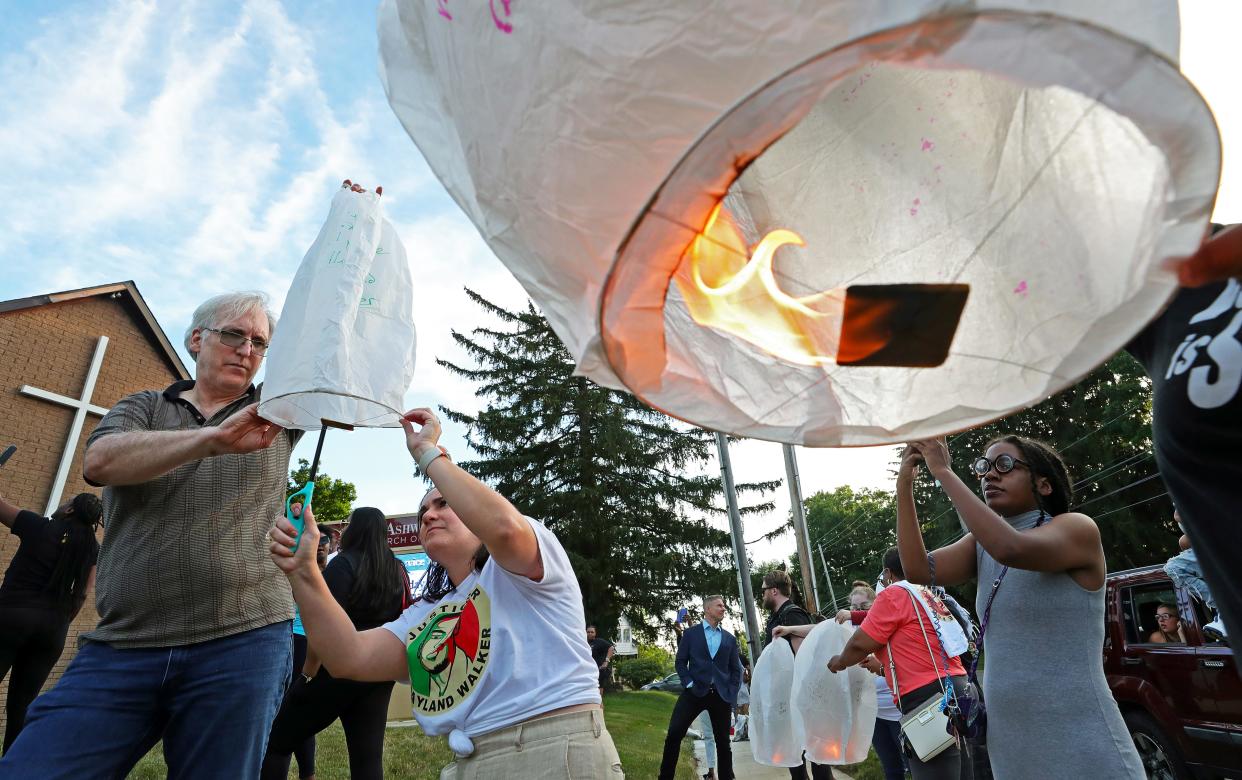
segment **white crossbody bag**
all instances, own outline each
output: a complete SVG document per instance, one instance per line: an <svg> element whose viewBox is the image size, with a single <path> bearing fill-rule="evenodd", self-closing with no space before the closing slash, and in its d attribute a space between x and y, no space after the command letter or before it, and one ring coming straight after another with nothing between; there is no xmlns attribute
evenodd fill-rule
<svg viewBox="0 0 1242 780"><path fill-rule="evenodd" d="M903 738L916 757L923 762L929 761L956 743L956 738L949 730L949 719L941 704L950 693L942 682L941 693L932 696L915 709L901 717L899 726ZM915 615L921 629L933 668L936 669L936 663L922 618L921 609L914 596L907 591L912 601ZM901 709L901 695L898 683L895 658L889 643L888 653L894 692L897 696L899 709ZM946 679L950 675L946 666Z"/></svg>

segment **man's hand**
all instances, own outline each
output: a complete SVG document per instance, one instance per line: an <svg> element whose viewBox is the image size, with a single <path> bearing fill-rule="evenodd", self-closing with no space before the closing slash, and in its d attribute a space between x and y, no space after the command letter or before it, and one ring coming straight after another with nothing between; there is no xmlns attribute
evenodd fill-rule
<svg viewBox="0 0 1242 780"><path fill-rule="evenodd" d="M841 656L839 655L834 655L829 661L827 665L829 671L835 674L843 671L848 668L846 664L842 663Z"/></svg>
<svg viewBox="0 0 1242 780"><path fill-rule="evenodd" d="M878 676L883 676L883 666L879 660L873 655L869 655L860 665L865 669Z"/></svg>
<svg viewBox="0 0 1242 780"><path fill-rule="evenodd" d="M211 431L211 451L213 455L228 454L244 454L268 448L284 429L258 416L258 403L247 406L231 415Z"/></svg>
<svg viewBox="0 0 1242 780"><path fill-rule="evenodd" d="M1242 276L1242 225L1235 224L1224 229L1207 239L1193 256L1175 265L1180 285L1184 287L1197 287L1234 277Z"/></svg>
<svg viewBox="0 0 1242 780"><path fill-rule="evenodd" d="M836 615L837 622L841 624L846 624L851 622L852 618L851 612L848 610L840 610Z"/></svg>
<svg viewBox="0 0 1242 780"><path fill-rule="evenodd" d="M306 575L319 571L316 561L319 533L312 510L308 508L302 512L304 529L299 543L296 528L285 518L280 516L269 534L271 556L278 568L291 578L297 575ZM297 545L296 551L292 548Z"/></svg>

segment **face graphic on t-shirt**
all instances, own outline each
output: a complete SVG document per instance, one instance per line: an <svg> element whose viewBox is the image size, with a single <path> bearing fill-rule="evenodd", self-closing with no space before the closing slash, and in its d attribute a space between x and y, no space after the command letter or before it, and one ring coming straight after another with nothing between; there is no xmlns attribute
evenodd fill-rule
<svg viewBox="0 0 1242 780"><path fill-rule="evenodd" d="M464 601L442 603L434 609L407 636L407 659L411 684L411 697L415 712L427 715L441 715L454 709L473 694L486 668L490 654L491 627L490 620L490 599L483 589L476 584Z"/></svg>

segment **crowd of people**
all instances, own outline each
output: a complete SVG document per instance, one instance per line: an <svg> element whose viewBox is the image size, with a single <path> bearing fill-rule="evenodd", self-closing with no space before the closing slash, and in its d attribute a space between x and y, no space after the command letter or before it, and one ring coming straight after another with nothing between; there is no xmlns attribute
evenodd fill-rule
<svg viewBox="0 0 1242 780"><path fill-rule="evenodd" d="M21 542L0 589L0 674L11 673L1 778L122 777L160 740L171 777L283 777L296 754L301 777L313 776L313 736L338 717L345 729L354 777L382 777L383 722L393 682L409 682L413 714L427 734L444 735L456 758L441 777L544 777L553 764L571 778L622 777L623 769L604 720L601 693L612 650L587 644L581 591L565 551L553 533L453 462L439 443L441 423L430 409L410 410L401 421L415 469L433 485L420 500L416 525L432 566L415 590L386 545L382 511L358 506L331 562L311 506L301 508L302 534L281 513L291 452L302 432L282 429L257 415L262 389L253 383L277 322L262 295L241 293L212 297L194 312L184 345L196 364L196 378L124 397L104 416L88 440L81 472L105 497L79 494L46 519L0 500L0 519ZM1031 438L1005 435L971 461L979 492L956 474L943 440L909 443L897 474L897 546L883 558L882 590L857 587L841 620L859 625L829 671L860 664L877 674L878 717L873 742L891 778L908 768L915 778L972 777L971 739L985 726L990 771L1001 778L1050 777L1047 748L1055 744L1060 767L1089 767L1100 779L1141 777L1143 769L1100 668L1106 567L1097 525L1073 507L1072 480L1056 450ZM1237 458L1242 309L1242 232L1224 230L1179 271L1189 287L1131 346L1153 377L1155 453L1196 554L1170 561L1172 575L1210 588L1224 628L1242 619L1242 595L1229 575L1236 560L1228 512L1242 459ZM682 738L702 712L715 736L716 776L733 778L729 726L745 678L738 641L722 627L724 599L714 594L703 601L703 620L682 634L675 662L685 688L673 708L659 776L672 777ZM939 483L969 531L959 541L929 552L922 537L912 482L922 467ZM788 575L772 571L760 590L770 618L765 639L798 644L815 623L792 599ZM54 688L33 699L63 649L68 626L94 583L99 619ZM902 749L911 715L931 707L946 717L949 739L933 753ZM1204 374L1177 361L1202 328L1222 329L1205 343L1220 370ZM976 580L978 633L941 588ZM1156 642L1185 641L1176 605L1161 604ZM986 648L988 661L979 679L971 646Z"/></svg>

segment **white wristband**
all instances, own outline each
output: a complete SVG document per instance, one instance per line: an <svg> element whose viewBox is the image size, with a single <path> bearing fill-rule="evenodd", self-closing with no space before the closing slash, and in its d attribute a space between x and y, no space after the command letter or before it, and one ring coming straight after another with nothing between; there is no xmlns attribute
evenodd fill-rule
<svg viewBox="0 0 1242 780"><path fill-rule="evenodd" d="M432 462L444 455L438 446L430 449L421 456L416 458L416 465L421 473L426 474L427 469Z"/></svg>

